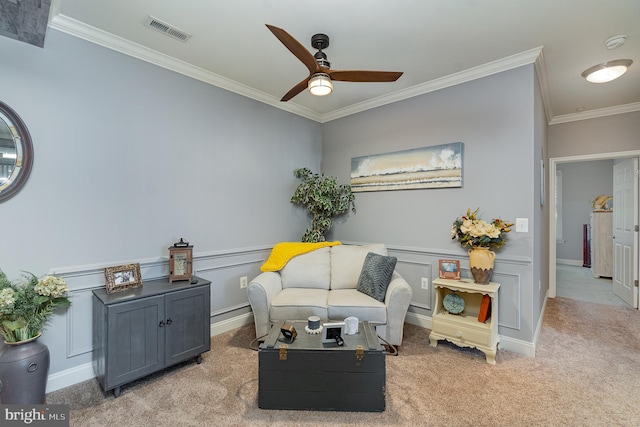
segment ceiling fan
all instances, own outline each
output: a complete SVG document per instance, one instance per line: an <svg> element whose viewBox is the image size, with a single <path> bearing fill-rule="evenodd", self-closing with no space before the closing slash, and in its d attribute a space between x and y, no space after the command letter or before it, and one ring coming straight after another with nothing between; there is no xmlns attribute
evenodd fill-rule
<svg viewBox="0 0 640 427"><path fill-rule="evenodd" d="M329 46L329 37L324 34L317 34L311 37L311 45L318 50L314 56L299 42L283 29L267 24L269 30L309 69L310 75L292 88L282 97L281 101L288 101L308 87L312 94L320 96L330 94L333 88L332 81L359 82L392 82L397 80L404 72L349 70L331 70L326 54L321 51Z"/></svg>

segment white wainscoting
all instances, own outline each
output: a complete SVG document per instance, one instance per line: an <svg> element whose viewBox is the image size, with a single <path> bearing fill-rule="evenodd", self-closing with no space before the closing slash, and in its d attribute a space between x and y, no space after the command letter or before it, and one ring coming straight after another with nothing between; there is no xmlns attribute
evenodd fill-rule
<svg viewBox="0 0 640 427"><path fill-rule="evenodd" d="M156 278L168 276L168 257L160 258L131 260L101 264L50 269L49 273L59 275L67 281L72 305L65 311L54 316L43 339L51 351L51 365L46 392L51 392L95 377L92 364L93 341L92 336L92 290L105 287L104 267L135 263L139 263L143 282ZM259 269L270 253L272 246L259 247L200 253L194 253L193 258L196 275L212 282L211 287L211 336L218 335L254 322L245 289L240 289L239 278L246 275L249 281L259 273Z"/></svg>
<svg viewBox="0 0 640 427"><path fill-rule="evenodd" d="M413 288L413 296L405 322L429 329L432 325L433 281L438 277L439 259L457 259L461 261L461 277L471 277L467 256L435 249L393 246L388 246L389 255L398 257L396 268ZM507 257L503 255L496 259L492 280L501 284L498 299L500 304L498 324L500 332L500 348L532 357L535 353L535 342L530 342L517 338L518 334L522 329L523 275L529 272L531 265L531 259L522 257ZM422 289L422 278L429 278L429 283L428 289ZM429 339L426 333L424 339Z"/></svg>
<svg viewBox="0 0 640 427"><path fill-rule="evenodd" d="M65 278L69 286L72 304L65 313L54 316L46 336L51 336L51 331L65 331L44 342L49 346L52 360L47 391L51 392L95 377L91 360L93 348L92 337L92 290L104 287L104 267L134 263L140 263L143 282L155 278L168 276L168 258L129 260L97 265L56 268L49 271ZM265 246L204 253L194 253L194 270L198 276L211 281L211 336L221 334L254 322L245 289L240 289L239 278L246 275L250 280L259 274L259 268L269 255L272 246ZM438 277L438 259L466 259L462 255L430 249L389 246L389 254L398 257L397 269L413 288L414 295L405 322L431 330L431 314L433 298L432 280ZM521 329L522 291L522 271L530 267L531 260L527 259L501 257L497 260L493 280L502 284L499 295L500 311L500 348L530 356L535 355L535 343L509 336L509 329L515 333ZM423 277L429 278L429 289L423 289L420 282ZM470 277L468 269L463 267L462 272L465 277ZM425 340L429 339L425 330Z"/></svg>

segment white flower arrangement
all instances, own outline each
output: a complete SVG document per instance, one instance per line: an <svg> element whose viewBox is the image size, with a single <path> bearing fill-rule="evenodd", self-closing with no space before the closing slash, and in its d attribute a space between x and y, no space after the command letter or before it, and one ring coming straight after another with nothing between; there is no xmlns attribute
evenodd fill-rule
<svg viewBox="0 0 640 427"><path fill-rule="evenodd" d="M493 219L491 222L487 222L477 217L478 208L473 212L468 209L467 214L455 220L453 224L451 234L453 239L457 239L463 247L469 248L486 247L492 249L500 249L506 242L506 233L510 232L513 224L502 220L498 218Z"/></svg>
<svg viewBox="0 0 640 427"><path fill-rule="evenodd" d="M9 313L13 309L15 302L14 296L15 294L14 290L10 288L5 288L0 291L0 313Z"/></svg>
<svg viewBox="0 0 640 427"><path fill-rule="evenodd" d="M53 314L55 307L68 307L71 303L66 297L68 290L67 284L62 278L49 275L39 279L31 273L25 273L24 280L11 282L0 269L0 333L4 338L5 342L17 342L36 337L42 332L49 318Z"/></svg>
<svg viewBox="0 0 640 427"><path fill-rule="evenodd" d="M45 296L49 296L53 298L59 298L65 295L68 291L68 287L65 280L61 278L56 276L46 275L38 282L34 289L38 294Z"/></svg>

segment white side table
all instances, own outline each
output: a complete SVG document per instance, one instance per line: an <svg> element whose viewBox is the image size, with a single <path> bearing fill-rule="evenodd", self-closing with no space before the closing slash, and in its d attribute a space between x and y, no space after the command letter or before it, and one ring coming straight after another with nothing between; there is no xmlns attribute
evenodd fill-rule
<svg viewBox="0 0 640 427"><path fill-rule="evenodd" d="M495 365L495 357L499 340L498 331L498 290L501 284L493 282L485 285L474 284L473 279L452 280L448 279L435 279L433 283L436 296L435 305L432 320L432 330L429 336L431 346L436 347L438 340L445 339L459 346L477 348L485 353L487 363ZM465 301L464 310L458 314L449 313L444 307L443 302L445 296L455 292ZM490 298L490 304L486 321L481 323L478 318L484 294Z"/></svg>

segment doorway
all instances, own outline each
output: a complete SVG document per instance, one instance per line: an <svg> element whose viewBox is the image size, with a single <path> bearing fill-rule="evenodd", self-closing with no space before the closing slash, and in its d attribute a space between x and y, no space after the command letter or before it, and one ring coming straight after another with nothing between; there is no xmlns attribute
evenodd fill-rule
<svg viewBox="0 0 640 427"><path fill-rule="evenodd" d="M600 160L620 159L627 158L640 157L640 150L632 151L612 153L604 153L589 155L552 158L549 159L549 200L553 202L549 211L550 216L549 263L549 289L548 296L553 299L558 295L557 284L557 277L558 273L567 273L563 271L558 271L556 240L557 242L556 229L556 211L555 207L556 193L556 174L559 164ZM638 254L638 233L636 233L634 244L636 248L635 254L634 280L638 280L638 265L640 262L640 257ZM636 211L638 210L636 197ZM638 218L636 218L636 225L638 222ZM563 269L564 265L559 268Z"/></svg>
<svg viewBox="0 0 640 427"><path fill-rule="evenodd" d="M568 298L585 302L625 307L631 306L614 294L612 279L603 277L594 277L591 268L587 268L582 266L557 263L556 288L556 296Z"/></svg>

